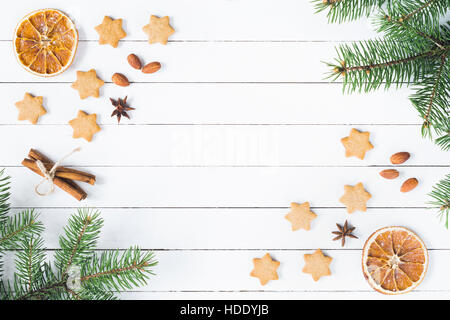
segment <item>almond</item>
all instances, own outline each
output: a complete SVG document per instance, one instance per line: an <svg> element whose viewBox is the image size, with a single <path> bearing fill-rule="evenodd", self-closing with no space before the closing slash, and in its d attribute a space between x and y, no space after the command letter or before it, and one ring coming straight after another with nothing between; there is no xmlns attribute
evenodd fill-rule
<svg viewBox="0 0 450 320"><path fill-rule="evenodd" d="M122 74L118 73L114 73L112 77L112 80L116 85L124 87L129 86L130 83L126 76L125 76Z"/></svg>
<svg viewBox="0 0 450 320"><path fill-rule="evenodd" d="M407 152L400 152L393 154L390 159L391 163L394 164L401 164L405 162L410 158L410 154Z"/></svg>
<svg viewBox="0 0 450 320"><path fill-rule="evenodd" d="M156 72L157 71L161 68L161 64L160 63L155 61L156 62L151 62L146 65L142 68L142 72L147 74Z"/></svg>
<svg viewBox="0 0 450 320"><path fill-rule="evenodd" d="M394 179L398 177L399 175L399 174L398 170L394 169L384 169L386 170L382 170L379 174L384 178L389 179Z"/></svg>
<svg viewBox="0 0 450 320"><path fill-rule="evenodd" d="M408 178L402 185L400 191L406 193L404 192L408 192L414 189L418 184L418 180L415 178Z"/></svg>
<svg viewBox="0 0 450 320"><path fill-rule="evenodd" d="M133 67L135 69L140 70L142 68L142 64L139 58L139 57L134 54L130 54L129 56L128 54L127 60L131 67Z"/></svg>

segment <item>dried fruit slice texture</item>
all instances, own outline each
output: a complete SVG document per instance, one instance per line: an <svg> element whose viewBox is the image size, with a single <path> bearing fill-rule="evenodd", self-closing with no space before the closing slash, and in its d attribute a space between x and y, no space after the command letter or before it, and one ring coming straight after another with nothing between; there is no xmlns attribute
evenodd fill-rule
<svg viewBox="0 0 450 320"><path fill-rule="evenodd" d="M400 268L395 270L394 273L395 282L398 289L398 290L402 291L406 290L413 285L413 283L409 276Z"/></svg>
<svg viewBox="0 0 450 320"><path fill-rule="evenodd" d="M419 280L419 276L423 271L423 264L419 263L413 263L407 262L405 263L400 263L399 265L399 269L406 275L407 275L409 279L413 281L417 281Z"/></svg>
<svg viewBox="0 0 450 320"><path fill-rule="evenodd" d="M37 46L37 42L34 40L27 39L23 39L17 38L15 43L17 50L23 53L26 52L32 48Z"/></svg>
<svg viewBox="0 0 450 320"><path fill-rule="evenodd" d="M370 244L370 251L371 253L370 258L377 258L384 261L388 261L389 259L389 255L380 247L378 243L374 242Z"/></svg>
<svg viewBox="0 0 450 320"><path fill-rule="evenodd" d="M38 31L32 24L29 20L25 20L17 27L15 36L18 38L23 39L29 39L31 40L40 41L41 39L40 35Z"/></svg>
<svg viewBox="0 0 450 320"><path fill-rule="evenodd" d="M42 74L46 73L46 49L44 48L42 48L37 54L34 60L29 67L31 70L37 73Z"/></svg>
<svg viewBox="0 0 450 320"><path fill-rule="evenodd" d="M422 249L421 248L417 248L404 254L400 256L400 260L403 262L424 263L425 263L426 259L426 257Z"/></svg>
<svg viewBox="0 0 450 320"><path fill-rule="evenodd" d="M31 16L30 16L29 20L33 26L37 31L37 32L41 34L45 34L47 30L47 26L45 20L46 20L46 16L45 12L37 12L37 13Z"/></svg>
<svg viewBox="0 0 450 320"><path fill-rule="evenodd" d="M45 57L46 63L46 73L50 74L52 73L56 73L60 68L61 64L60 62L54 54L50 51L46 51L46 59Z"/></svg>
<svg viewBox="0 0 450 320"><path fill-rule="evenodd" d="M398 255L402 256L408 253L410 253L414 251L416 249L421 248L421 244L416 238L410 237L405 237L405 239L403 243L401 248L397 251Z"/></svg>
<svg viewBox="0 0 450 320"><path fill-rule="evenodd" d="M378 268L373 268L370 273L372 278L374 278L378 283L382 283L386 277L388 273L388 269L383 267L376 267Z"/></svg>
<svg viewBox="0 0 450 320"><path fill-rule="evenodd" d="M69 18L63 15L62 15L60 19L54 24L51 30L47 30L49 31L48 34L50 36L57 35L55 34L61 35L71 30L71 22Z"/></svg>
<svg viewBox="0 0 450 320"><path fill-rule="evenodd" d="M388 257L392 256L394 253L393 248L393 244L392 233L388 232L387 232L380 234L375 240L375 242Z"/></svg>
<svg viewBox="0 0 450 320"><path fill-rule="evenodd" d="M74 30L70 30L61 35L61 42L65 49L72 51L74 48L76 44L76 42L75 42L77 38L76 32Z"/></svg>
<svg viewBox="0 0 450 320"><path fill-rule="evenodd" d="M394 270L387 269L387 272L385 277L384 278L380 283L381 288L388 291L394 291L394 293L397 289L396 283L394 277Z"/></svg>
<svg viewBox="0 0 450 320"><path fill-rule="evenodd" d="M60 65L64 65L68 63L70 61L71 57L71 51L61 47L53 47L51 51L52 53L57 59L60 64Z"/></svg>
<svg viewBox="0 0 450 320"><path fill-rule="evenodd" d="M362 261L363 272L370 285L376 290L385 294L399 294L409 292L419 285L425 276L428 264L428 255L427 250L423 242L418 236L408 229L401 227L388 227L379 230L371 235L364 245Z"/></svg>
<svg viewBox="0 0 450 320"><path fill-rule="evenodd" d="M29 14L20 21L16 29L13 42L16 56L19 63L28 71L36 75L48 77L59 74L66 70L71 64L74 58L76 52L78 41L78 34L74 24L65 14L58 10L52 9L44 9L35 11Z"/></svg>
<svg viewBox="0 0 450 320"><path fill-rule="evenodd" d="M401 254L401 251L404 245L405 245L405 241L409 239L408 234L406 231L399 230L401 231L396 232L392 234L393 248L394 252L398 254Z"/></svg>
<svg viewBox="0 0 450 320"><path fill-rule="evenodd" d="M55 10L49 10L45 12L46 17L45 18L46 25L47 27L47 31L50 32L61 18L62 18L62 16L59 11Z"/></svg>

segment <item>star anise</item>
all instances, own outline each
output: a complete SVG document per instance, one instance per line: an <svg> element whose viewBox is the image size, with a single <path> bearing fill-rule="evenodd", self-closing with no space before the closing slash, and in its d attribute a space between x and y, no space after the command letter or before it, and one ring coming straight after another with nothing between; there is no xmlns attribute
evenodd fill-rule
<svg viewBox="0 0 450 320"><path fill-rule="evenodd" d="M342 226L336 223L337 227L338 227L339 231L334 231L331 233L337 235L334 239L333 237L333 241L337 240L342 239L342 248L345 244L345 238L348 237L357 239L359 238L352 234L352 233L355 228L356 227L348 227L348 223L346 219L344 226Z"/></svg>
<svg viewBox="0 0 450 320"><path fill-rule="evenodd" d="M111 115L111 117L116 116L117 116L118 122L119 124L122 116L127 117L129 120L130 118L127 112L127 111L134 110L135 110L135 108L129 107L127 104L127 95L124 99L118 98L118 100L117 100L110 98L112 105L116 108Z"/></svg>

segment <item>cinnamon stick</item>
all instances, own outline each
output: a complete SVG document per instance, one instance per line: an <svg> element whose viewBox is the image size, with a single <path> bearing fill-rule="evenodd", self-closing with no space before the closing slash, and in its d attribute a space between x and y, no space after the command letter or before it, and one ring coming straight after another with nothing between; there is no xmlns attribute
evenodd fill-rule
<svg viewBox="0 0 450 320"><path fill-rule="evenodd" d="M80 201L85 199L87 197L87 193L83 190L74 182L65 178L61 178L56 176L53 181L54 184L75 198ZM39 160L44 163L46 163L52 166L54 163L50 159L34 149L30 149L29 156L33 161ZM23 159L25 160L21 163L32 171L43 177L45 176L38 168L36 169L30 166L29 159Z"/></svg>
<svg viewBox="0 0 450 320"><path fill-rule="evenodd" d="M77 185L69 180L67 180L63 178L56 177L53 179L53 183L60 188L71 195L75 198L80 201L83 200L87 197L87 193L85 192ZM32 171L43 177L44 177L44 175L38 168L37 170L28 165L28 162L23 161L22 164L26 167L30 169Z"/></svg>
<svg viewBox="0 0 450 320"><path fill-rule="evenodd" d="M88 183L92 185L94 185L96 181L96 177L93 175L84 172L69 168L63 167L59 167L56 171L56 176L67 179L72 180Z"/></svg>
<svg viewBox="0 0 450 320"><path fill-rule="evenodd" d="M39 160L42 162L50 163L53 164L53 161L52 161L47 157L38 151L34 149L30 149L28 156L34 160Z"/></svg>
<svg viewBox="0 0 450 320"><path fill-rule="evenodd" d="M57 167L55 174L56 177L64 178L77 181L88 183L94 185L96 180L95 176L91 174L80 171L74 169L63 167ZM35 160L28 159L24 159L22 163L25 167L31 168L35 170L40 170ZM43 162L43 163L47 170L51 170L53 164L47 162Z"/></svg>

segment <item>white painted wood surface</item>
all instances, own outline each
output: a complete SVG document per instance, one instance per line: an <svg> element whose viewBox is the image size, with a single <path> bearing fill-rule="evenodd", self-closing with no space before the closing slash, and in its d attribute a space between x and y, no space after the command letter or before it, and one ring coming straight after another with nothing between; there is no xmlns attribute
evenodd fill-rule
<svg viewBox="0 0 450 320"><path fill-rule="evenodd" d="M408 100L409 89L374 92L370 94L343 95L340 84L323 81L326 68L321 62L333 59L335 44L375 36L366 20L349 24L327 25L324 15L315 15L313 5L307 1L240 0L90 1L23 0L19 3L10 2L0 30L0 94L3 98L0 136L6 137L0 163L13 178L13 207L17 210L26 207L38 207L46 227L45 238L50 254L58 247L57 239L69 216L80 204L61 191L42 199L32 192L39 178L19 165L29 148L34 147L56 159L78 145L84 150L67 160L68 165L83 168L98 175L98 186L85 188L90 197L81 205L99 207L106 222L98 249L124 249L133 244L155 252L160 263L148 286L121 295L124 299L235 298L306 299L354 298L379 299L386 297L372 291L364 279L360 269L361 249L366 238L377 228L390 225L403 225L416 231L430 248L430 267L424 282L411 294L392 298L450 298L450 236L426 203L431 186L448 172L450 156L420 137L420 121ZM17 64L12 53L11 37L17 21L31 10L54 6L74 18L80 34L79 51L72 67L61 76L45 79L31 76ZM176 31L167 46L147 44L141 29L151 14L169 15ZM79 109L98 114L102 130L91 143L72 139L68 123ZM94 68L107 83L101 90L101 98L80 100L69 84L75 80L75 71ZM340 139L353 128L370 131L374 147L363 161L345 158ZM105 15L123 19L127 36L117 49L98 45L94 28ZM348 215L338 200L343 192L343 185L362 182L373 196L367 212ZM332 275L317 282L301 272L303 253L320 248L333 258ZM318 216L311 231L292 232L284 217L291 201L309 201ZM25 92L43 96L48 113L35 125L19 122L14 102L20 100ZM260 287L258 280L249 276L252 258L262 256L266 251L280 261L279 280ZM379 177L378 171L390 166L389 154L404 150L412 153L412 159L401 167L400 180L388 181ZM128 67L125 58L132 51L148 61L160 60L164 67L157 74L145 75ZM130 104L137 109L119 125L109 117L112 110L108 98L128 95ZM343 223L346 219L356 226L357 240L351 239L344 249L330 238L336 222ZM408 194L399 193L400 182L412 175L420 180L419 188ZM133 81L130 87L120 89L109 81L113 72L123 72ZM12 261L5 266L12 272Z"/></svg>

